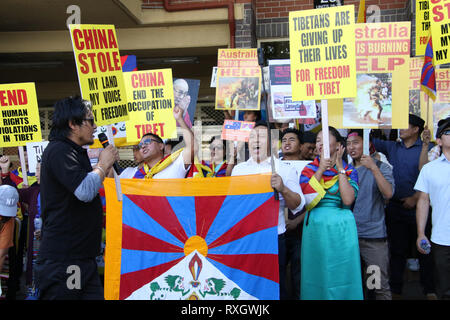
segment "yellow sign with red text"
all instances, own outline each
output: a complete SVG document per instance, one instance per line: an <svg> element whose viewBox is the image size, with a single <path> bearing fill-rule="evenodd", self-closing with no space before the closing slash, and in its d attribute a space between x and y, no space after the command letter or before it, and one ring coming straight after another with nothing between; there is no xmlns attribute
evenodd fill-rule
<svg viewBox="0 0 450 320"><path fill-rule="evenodd" d="M356 98L347 98L343 100L334 100L329 102L329 124L339 128L372 128L376 129L387 128L408 128L410 61L410 22L398 22L396 23L381 23L357 24L355 29L356 43L357 93Z"/></svg>
<svg viewBox="0 0 450 320"><path fill-rule="evenodd" d="M0 84L0 147L6 147L25 146L29 142L42 142L42 137L36 92L35 83L16 83L14 84Z"/></svg>
<svg viewBox="0 0 450 320"><path fill-rule="evenodd" d="M114 25L70 25L70 31L75 58L82 98L91 101L93 108L93 112L95 123L99 126L106 125L128 120L127 104L125 87L122 74L122 68L121 61L115 29Z"/></svg>
<svg viewBox="0 0 450 320"><path fill-rule="evenodd" d="M127 143L132 143L139 142L143 135L149 132L157 135L163 139L172 139L177 137L176 122L173 113L174 99L172 73L172 69L161 69L157 70L148 70L128 72L123 73L127 92L128 108L130 120L126 122Z"/></svg>
<svg viewBox="0 0 450 320"><path fill-rule="evenodd" d="M434 65L438 65L450 63L450 0L430 0L431 30L432 41L434 54L433 59Z"/></svg>

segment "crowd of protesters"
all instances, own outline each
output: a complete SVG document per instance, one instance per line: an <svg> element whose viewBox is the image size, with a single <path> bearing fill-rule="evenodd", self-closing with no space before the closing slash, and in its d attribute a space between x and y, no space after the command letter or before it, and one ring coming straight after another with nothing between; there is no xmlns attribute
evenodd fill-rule
<svg viewBox="0 0 450 320"><path fill-rule="evenodd" d="M339 131L329 126L329 158L324 157L324 136L321 129L316 133L275 125L262 120L258 111L246 111L242 120L256 122L246 143L235 143L213 136L209 142L209 156L203 161L201 143L196 138L183 116L183 110L175 106L174 116L182 132L182 147L151 133L145 134L133 149L134 166L119 170L119 178L148 179L223 177L265 173L272 173L271 184L280 202L278 217L278 250L280 299L327 300L402 299L405 266L413 245L420 264L420 282L426 299L450 299L450 118L442 119L436 129L436 145L431 142L430 133L421 117L409 115L409 128L399 130L399 136L388 140L379 129L371 131L371 155L363 153L364 135L362 130ZM96 165L91 165L85 146L92 144L95 126L90 103L78 97L70 97L56 102L49 140L35 177L28 179L28 185L23 185L22 170L12 171L10 158L4 155L0 159L1 176L0 197L0 272L5 265L5 257L9 258L9 279L2 284L7 287L6 299L14 299L25 268L28 299L77 299L92 300L103 299L103 282L98 270L98 257L101 253L102 234L104 215L101 194L103 180L114 175L114 165L119 159L118 149L111 145L101 150ZM80 282L68 289L68 266L77 265L83 275ZM303 170L296 170L295 161L304 161ZM35 222L42 219L42 232ZM226 111L225 118L229 119L235 116ZM271 141L270 136L279 136L279 140ZM273 129L279 134L271 135Z"/></svg>

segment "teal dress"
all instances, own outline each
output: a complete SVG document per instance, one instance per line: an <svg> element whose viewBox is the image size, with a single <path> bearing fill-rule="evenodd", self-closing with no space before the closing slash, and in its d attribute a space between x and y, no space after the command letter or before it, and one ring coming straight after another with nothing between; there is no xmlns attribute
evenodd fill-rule
<svg viewBox="0 0 450 320"><path fill-rule="evenodd" d="M301 256L301 300L363 300L363 295L359 248L356 224L352 211L343 205L338 190L338 183L336 183L326 191L326 193L320 201L307 215L304 222L303 229ZM355 197L359 186L353 181L349 181L355 191Z"/></svg>

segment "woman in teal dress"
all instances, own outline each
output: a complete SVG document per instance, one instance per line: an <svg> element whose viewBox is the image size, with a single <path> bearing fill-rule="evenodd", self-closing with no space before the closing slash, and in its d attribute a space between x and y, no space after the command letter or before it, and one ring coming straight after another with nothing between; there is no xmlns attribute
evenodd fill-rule
<svg viewBox="0 0 450 320"><path fill-rule="evenodd" d="M357 173L352 166L344 162L342 158L345 148L342 144L343 140L338 131L332 127L329 128L330 159L324 159L323 152L322 131L317 135L316 146L321 155L306 166L302 172L300 182L306 200L308 212L304 222L303 229L301 259L301 300L363 300L363 295L358 238L355 220L350 208L356 198L358 190Z"/></svg>

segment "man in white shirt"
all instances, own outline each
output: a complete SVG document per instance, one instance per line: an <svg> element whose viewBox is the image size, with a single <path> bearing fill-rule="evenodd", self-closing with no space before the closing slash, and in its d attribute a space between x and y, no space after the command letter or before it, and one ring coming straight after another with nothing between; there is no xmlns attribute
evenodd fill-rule
<svg viewBox="0 0 450 320"><path fill-rule="evenodd" d="M415 184L414 189L420 192L416 210L417 232L418 233L417 244L418 251L423 254L428 254L422 247L422 242L430 243L424 232L426 223L428 218L430 202L432 207L432 217L431 250L435 265L438 290L439 296L443 299L450 300L450 191L450 118L438 121L438 128L436 136L436 141L442 150L442 154L439 158L424 165Z"/></svg>
<svg viewBox="0 0 450 320"><path fill-rule="evenodd" d="M163 141L158 135L151 133L146 133L141 139L139 145L139 150L143 160L143 164L141 168L137 170L133 178L138 179L157 179L180 178L185 178L188 171L194 159L194 139L192 131L185 122L182 114L183 110L175 106L173 113L177 122L183 130L183 139L185 142L186 147L165 157L164 156L164 152L165 146Z"/></svg>
<svg viewBox="0 0 450 320"><path fill-rule="evenodd" d="M286 252L285 237L286 225L284 211L287 206L295 215L299 214L302 210L305 204L305 200L299 184L297 172L293 167L281 162L275 158L275 163L276 173L273 173L271 179L271 185L279 194L279 198L280 204L279 208L278 231L278 238L280 285L280 300L286 299ZM266 173L272 172L271 159L268 151L268 129L265 122L257 122L250 134L248 145L249 149L250 158L245 162L240 163L233 168L232 176L246 175Z"/></svg>

